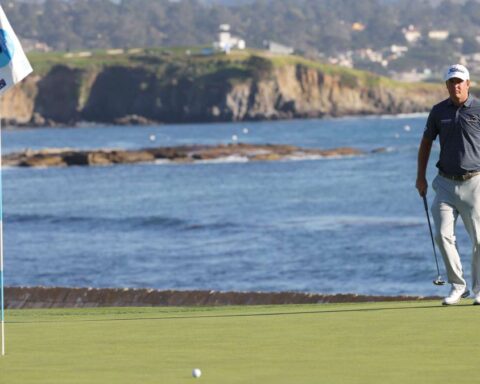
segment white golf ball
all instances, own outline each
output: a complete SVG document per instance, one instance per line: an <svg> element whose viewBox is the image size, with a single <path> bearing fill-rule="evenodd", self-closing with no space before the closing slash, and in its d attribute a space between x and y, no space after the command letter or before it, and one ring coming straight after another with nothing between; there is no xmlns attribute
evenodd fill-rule
<svg viewBox="0 0 480 384"><path fill-rule="evenodd" d="M197 368L193 369L192 374L192 375L194 378L198 378L200 377L202 373L200 369Z"/></svg>

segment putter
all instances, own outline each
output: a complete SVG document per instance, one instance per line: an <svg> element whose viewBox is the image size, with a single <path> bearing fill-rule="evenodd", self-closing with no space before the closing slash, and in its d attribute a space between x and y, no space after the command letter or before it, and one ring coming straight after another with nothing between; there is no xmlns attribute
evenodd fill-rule
<svg viewBox="0 0 480 384"><path fill-rule="evenodd" d="M430 219L428 209L428 205L426 195L422 195L423 200L426 214L430 233L432 244L435 259L437 271L437 277L433 282L433 284L438 286L445 285L445 281L441 278L438 262L433 236Z"/></svg>

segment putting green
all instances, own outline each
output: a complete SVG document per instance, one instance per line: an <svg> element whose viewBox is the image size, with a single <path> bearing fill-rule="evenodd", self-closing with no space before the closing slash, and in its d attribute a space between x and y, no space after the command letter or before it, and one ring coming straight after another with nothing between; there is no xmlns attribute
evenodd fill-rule
<svg viewBox="0 0 480 384"><path fill-rule="evenodd" d="M376 383L401 384L450 382L471 384L479 381L477 368L480 345L478 326L480 307L466 300L456 307L441 307L438 302L397 302L383 303L188 308L128 308L29 310L10 310L6 312L7 355L0 358L0 384L49 384L86 383L90 384L203 383L259 383L264 384L301 383ZM191 377L192 368L200 368L203 374L198 380Z"/></svg>

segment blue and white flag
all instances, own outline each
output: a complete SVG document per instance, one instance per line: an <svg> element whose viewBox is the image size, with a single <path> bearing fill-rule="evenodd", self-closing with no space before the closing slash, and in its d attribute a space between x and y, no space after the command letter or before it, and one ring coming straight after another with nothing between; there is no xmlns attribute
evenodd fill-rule
<svg viewBox="0 0 480 384"><path fill-rule="evenodd" d="M0 7L0 95L19 82L32 72L32 68L21 46L19 41L10 24L1 6Z"/></svg>
<svg viewBox="0 0 480 384"><path fill-rule="evenodd" d="M32 72L32 68L1 6L0 7L0 95L5 92ZM4 274L3 251L3 224L2 201L1 147L1 131L0 134L0 322L1 344L0 355L5 356L5 326L4 303Z"/></svg>

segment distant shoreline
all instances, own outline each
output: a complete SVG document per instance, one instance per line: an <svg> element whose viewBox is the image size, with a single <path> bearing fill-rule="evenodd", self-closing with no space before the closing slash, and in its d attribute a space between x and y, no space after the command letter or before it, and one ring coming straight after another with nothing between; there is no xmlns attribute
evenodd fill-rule
<svg viewBox="0 0 480 384"><path fill-rule="evenodd" d="M5 308L10 309L56 308L130 307L203 306L252 305L312 304L343 303L382 302L413 301L421 301L439 299L439 296L409 296L403 295L393 296L346 294L328 294L293 292L230 292L199 290L166 290L119 288L80 288L58 287L5 287Z"/></svg>
<svg viewBox="0 0 480 384"><path fill-rule="evenodd" d="M160 122L150 121L140 124L114 123L102 122L80 121L70 125L65 123L38 125L31 123L22 123L12 120L1 118L1 123L2 129L10 131L20 130L41 129L69 129L76 130L84 128L94 128L98 127L103 128L130 127L137 130L140 127L148 128L153 127L163 127L193 125L228 124L233 124L242 125L256 123L266 123L264 122L279 123L293 121L318 120L318 121L331 120L336 120L360 118L373 119L393 119L416 118L427 118L429 113L427 110L423 112L399 113L383 113L361 114L348 114L340 116L333 116L327 115L320 117L302 117L279 119L251 120L235 121L217 121L181 122Z"/></svg>

